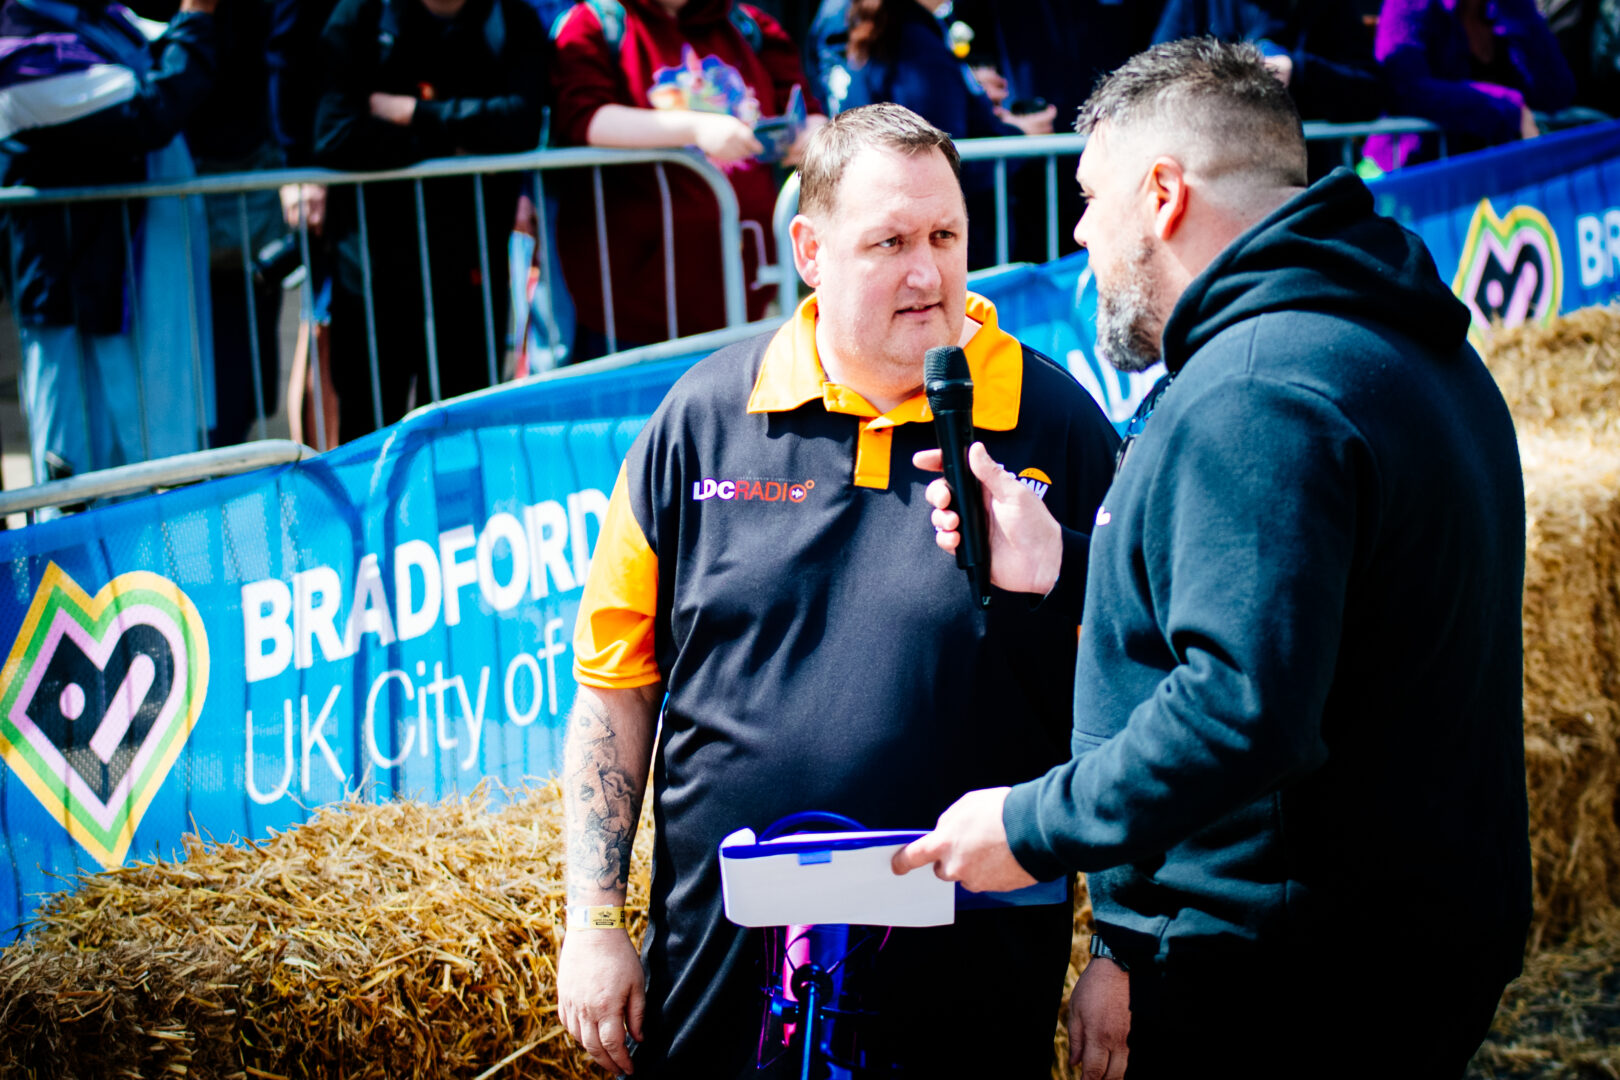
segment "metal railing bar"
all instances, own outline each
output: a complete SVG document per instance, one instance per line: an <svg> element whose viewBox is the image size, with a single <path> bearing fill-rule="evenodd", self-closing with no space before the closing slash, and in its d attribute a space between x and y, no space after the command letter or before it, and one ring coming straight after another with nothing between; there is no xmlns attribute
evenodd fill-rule
<svg viewBox="0 0 1620 1080"><path fill-rule="evenodd" d="M300 184L298 188L300 253L306 271L301 282L301 305L304 311L308 342L308 360L305 373L310 381L318 450L323 451L330 448L326 429L321 372L318 328L316 318L313 275L310 271L311 264L308 224L308 199L305 185Z"/></svg>
<svg viewBox="0 0 1620 1080"><path fill-rule="evenodd" d="M1049 155L1045 158L1046 224L1047 243L1046 248L1048 262L1058 258L1059 245L1058 198L1059 193L1056 155Z"/></svg>
<svg viewBox="0 0 1620 1080"><path fill-rule="evenodd" d="M698 152L678 147L631 150L573 147L532 151L521 154L454 157L427 161L403 169L363 172L305 169L210 175L181 183L162 181L110 186L41 189L29 187L0 188L0 208L16 204L41 205L120 198L142 198L186 194L208 195L280 188L288 184L319 184L329 186L495 173L660 163L680 165L698 175L709 187L719 206L724 300L728 325L741 325L746 319L746 288L743 280L739 207L736 195L724 173Z"/></svg>
<svg viewBox="0 0 1620 1080"><path fill-rule="evenodd" d="M245 290L247 322L252 369L251 376L257 422L262 426L267 418L262 382L261 353L259 338L253 266L247 210L247 193L238 193L238 221Z"/></svg>
<svg viewBox="0 0 1620 1080"><path fill-rule="evenodd" d="M598 245L598 259L602 293L603 314L607 349L609 354L617 351L616 323L613 305L613 295L607 235L604 192L600 167L593 167L592 172L596 236Z"/></svg>
<svg viewBox="0 0 1620 1080"><path fill-rule="evenodd" d="M663 248L666 317L666 337L671 340L678 337L676 310L675 271L672 201L668 181L663 164L659 162L654 168L660 196Z"/></svg>
<svg viewBox="0 0 1620 1080"><path fill-rule="evenodd" d="M19 361L18 372L18 389L30 459L30 482L34 480L36 463L33 459L35 445L33 435L37 418L30 415L28 405L32 400L27 368L27 346L23 328L23 320L17 316L16 307L17 299L14 292L10 300L13 329L16 337ZM7 263L9 270L9 280L14 283L19 280L17 260L17 245L8 243Z"/></svg>
<svg viewBox="0 0 1620 1080"><path fill-rule="evenodd" d="M140 420L141 454L143 459L150 457L150 433L144 382L144 367L138 287L133 251L133 236L129 210L129 201L125 199L120 201L125 257L125 270L129 285L129 297L131 317L132 352L135 363L137 406Z"/></svg>
<svg viewBox="0 0 1620 1080"><path fill-rule="evenodd" d="M289 440L262 440L222 448L210 449L105 469L0 494L0 516L84 502L184 484L302 460L313 455L310 448Z"/></svg>
<svg viewBox="0 0 1620 1080"><path fill-rule="evenodd" d="M18 186L0 188L0 206L14 202L53 203L190 194L209 195L278 188L296 183L331 186L537 170L554 170L586 167L665 163L679 165L729 189L724 173L696 151L682 148L618 149L570 147L497 155L472 155L432 159L399 169L368 171L344 171L314 168L212 174L187 181L153 181L116 185L45 188Z"/></svg>
<svg viewBox="0 0 1620 1080"><path fill-rule="evenodd" d="M726 326L739 326L747 322L746 292L743 277L742 243L740 210L736 193L728 181L718 185L711 184L711 189L719 205L721 258ZM724 174L705 159L705 163L723 179Z"/></svg>
<svg viewBox="0 0 1620 1080"><path fill-rule="evenodd" d="M418 178L413 181L417 222L426 344L426 355L429 382L430 400L435 403L442 400L440 375L438 362L435 319L425 209L425 199L422 179Z"/></svg>
<svg viewBox="0 0 1620 1080"><path fill-rule="evenodd" d="M380 363L377 337L371 263L364 191L365 184L355 185L363 292L363 304L366 323L369 372L374 426L379 429L384 425L380 378Z"/></svg>
<svg viewBox="0 0 1620 1080"><path fill-rule="evenodd" d="M1010 252L1007 177L1007 158L996 158L994 164L996 241L995 246L997 265L1009 262Z"/></svg>
<svg viewBox="0 0 1620 1080"><path fill-rule="evenodd" d="M725 346L776 330L787 321L787 316L774 316L765 319L647 346L642 346L583 362L526 376L493 388L483 389L460 395L452 400L460 402L482 399L518 386L583 376L675 358L712 352ZM429 413L443 405L421 405L406 416L406 421Z"/></svg>
<svg viewBox="0 0 1620 1080"><path fill-rule="evenodd" d="M75 352L75 363L78 372L79 402L83 418L85 437L88 443L92 436L90 409L90 374L86 352L86 335L80 325L80 314L73 291L69 290L70 301L72 301L73 329L78 340ZM71 207L63 206L62 211L66 249L71 252L74 247ZM72 462L74 468L81 469L89 462ZM86 454L93 459L93 453Z"/></svg>
<svg viewBox="0 0 1620 1080"><path fill-rule="evenodd" d="M790 312L797 304L800 282L792 252L791 221L797 215L800 186L800 175L796 169L788 178L779 195L773 211L773 227L777 245L779 298L784 312Z"/></svg>
<svg viewBox="0 0 1620 1080"><path fill-rule="evenodd" d="M188 196L182 195L179 199L184 250L184 260L186 303L190 341L191 362L197 427L197 448L205 450L208 446L207 403L205 399L205 383L203 378L202 347L197 297L197 284L192 246L193 234Z"/></svg>
<svg viewBox="0 0 1620 1080"><path fill-rule="evenodd" d="M564 368L538 373L511 385L571 378L690 355L711 352L731 344L773 331L789 320L787 314L674 340L635 348Z"/></svg>
<svg viewBox="0 0 1620 1080"><path fill-rule="evenodd" d="M492 293L483 176L474 173L474 198L477 221L477 236L480 265L482 301L484 318L488 366L488 385L495 387L499 382L493 314Z"/></svg>
<svg viewBox="0 0 1620 1080"><path fill-rule="evenodd" d="M550 275L550 250L547 230L549 214L545 197L543 173L537 170L535 174L536 193L537 227L536 251L537 285L544 284L547 291L544 317L552 364L556 363L560 350L560 330L557 324L555 308L555 296Z"/></svg>

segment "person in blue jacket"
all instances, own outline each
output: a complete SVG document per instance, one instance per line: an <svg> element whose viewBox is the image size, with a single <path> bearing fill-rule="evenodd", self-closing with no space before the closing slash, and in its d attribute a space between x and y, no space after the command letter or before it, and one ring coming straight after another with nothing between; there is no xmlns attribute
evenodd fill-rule
<svg viewBox="0 0 1620 1080"><path fill-rule="evenodd" d="M1129 62L1100 86L1081 116L1090 137L1077 176L1090 203L1076 230L1097 280L1099 350L1124 371L1164 361L1169 373L1140 410L1088 539L1066 533L977 445L970 455L992 515L992 573L997 584L1069 604L1082 550L1089 553L1075 689L1072 760L1025 784L967 793L895 861L898 872L925 866L972 889L1006 890L1085 870L1096 917L1093 956L1071 998L1071 1037L1090 1074L1147 1078L1237 1074L1254 1077L1460 1076L1489 1027L1503 987L1519 972L1532 907L1522 708L1523 485L1512 420L1496 384L1466 339L1470 321L1418 237L1375 212L1372 192L1348 169L1307 187L1301 121L1257 47L1194 39L1160 45ZM938 480L927 491L942 549L959 544L948 489Z"/></svg>
<svg viewBox="0 0 1620 1080"><path fill-rule="evenodd" d="M828 76L832 86L841 89L841 109L885 101L905 106L957 140L1051 133L1054 108L1019 116L998 110L971 70L947 43L944 24L919 0L852 0L847 9L844 65ZM971 219L982 225L970 233L969 262L972 269L995 264L994 166L988 163L964 164L961 176Z"/></svg>

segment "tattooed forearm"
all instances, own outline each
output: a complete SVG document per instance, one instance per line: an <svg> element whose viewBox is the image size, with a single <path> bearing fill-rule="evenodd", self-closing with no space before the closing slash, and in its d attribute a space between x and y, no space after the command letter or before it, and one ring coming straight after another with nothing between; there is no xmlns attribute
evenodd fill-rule
<svg viewBox="0 0 1620 1080"><path fill-rule="evenodd" d="M563 777L567 842L567 890L570 904L621 902L627 887L631 850L646 782L655 700L649 693L637 691L595 691L581 686L571 716L565 748Z"/></svg>

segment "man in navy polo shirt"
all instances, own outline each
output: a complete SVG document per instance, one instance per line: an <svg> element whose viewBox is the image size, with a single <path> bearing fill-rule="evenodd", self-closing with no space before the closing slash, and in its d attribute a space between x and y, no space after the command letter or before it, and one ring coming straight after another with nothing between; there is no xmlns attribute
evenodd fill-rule
<svg viewBox="0 0 1620 1080"><path fill-rule="evenodd" d="M962 344L975 380L974 425L982 438L1071 530L1089 529L1111 473L1116 437L1099 410L1066 372L999 329L995 307L966 290L966 220L956 152L948 137L898 105L848 110L812 140L802 168L802 210L792 227L797 268L816 292L779 331L716 352L680 379L632 446L611 498L575 627L577 697L565 753L570 928L559 962L559 1012L564 1025L604 1066L639 1075L730 1077L754 1069L765 981L762 938L724 920L716 851L725 834L807 809L841 812L873 828L916 827L933 819L961 789L1012 782L1066 760L1076 632L1073 602L1005 596L981 610L919 510L929 478L912 457L937 445L922 386L922 355L933 345ZM881 951L871 1001L905 1075L1046 1076L1070 943L1071 905L1061 903L960 913L954 926L894 932ZM639 958L621 925L632 838L650 768L654 774L656 839L649 931ZM1069 531L1070 557L1083 561L1086 535ZM641 1044L631 1060L625 1032Z"/></svg>

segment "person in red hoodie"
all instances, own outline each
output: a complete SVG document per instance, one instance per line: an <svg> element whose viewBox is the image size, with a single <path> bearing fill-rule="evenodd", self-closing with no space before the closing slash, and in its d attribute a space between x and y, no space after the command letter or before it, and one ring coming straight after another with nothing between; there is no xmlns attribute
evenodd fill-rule
<svg viewBox="0 0 1620 1080"><path fill-rule="evenodd" d="M559 144L639 148L693 145L726 170L737 196L744 225L744 280L753 283L758 267L775 259L771 220L777 189L770 165L757 159L763 148L748 124L732 115L654 106L656 73L685 64L687 46L698 60L713 57L734 68L756 97L761 117L784 115L794 86L809 89L797 48L779 24L762 10L726 0L622 0L622 4L577 3L555 30L553 140ZM612 346L621 349L720 328L725 324L717 203L707 185L685 168L665 168L674 230L674 311L669 310L660 189L655 167L622 166L601 170L611 280ZM567 285L577 308L576 361L610 352L608 307L601 283L596 213L563 214L558 223L559 249ZM594 206L594 188L588 174L566 175L565 192L575 206ZM762 318L775 289L768 287L748 290L748 318ZM784 161L793 163L805 137L825 120L818 104L806 97L810 122ZM604 33L602 10L613 25Z"/></svg>

